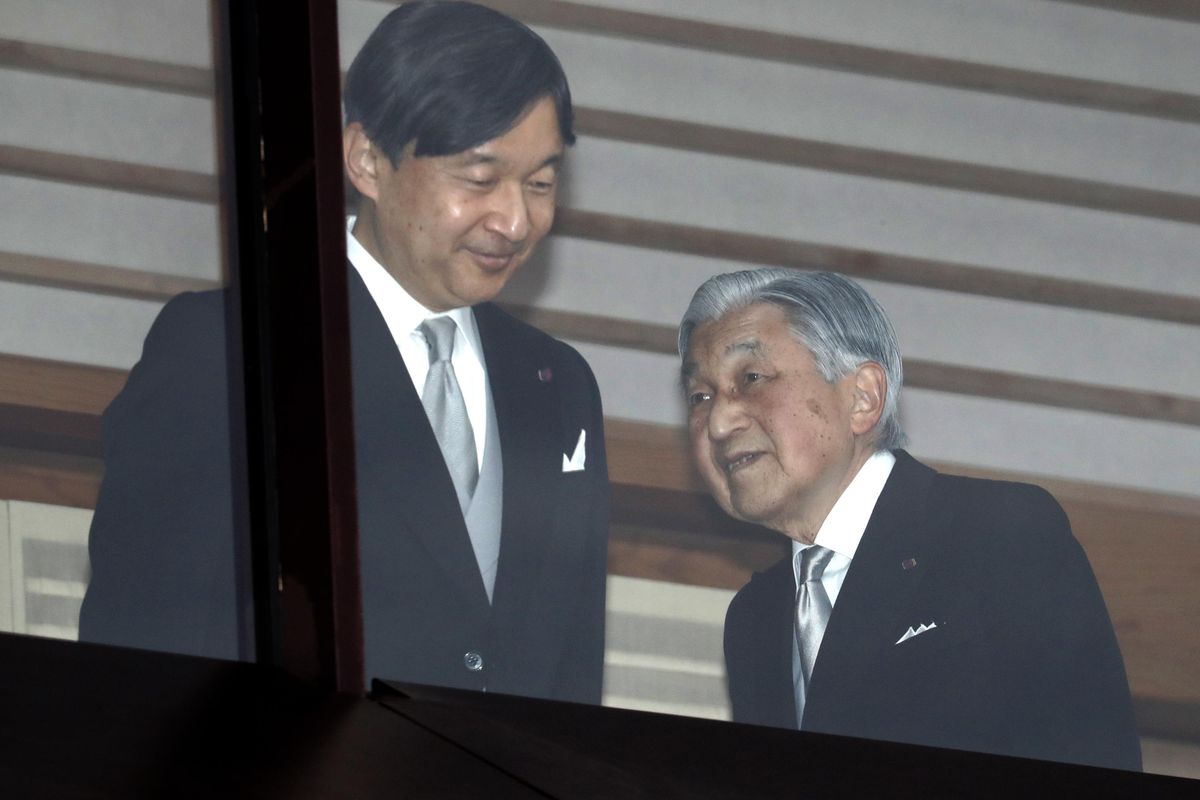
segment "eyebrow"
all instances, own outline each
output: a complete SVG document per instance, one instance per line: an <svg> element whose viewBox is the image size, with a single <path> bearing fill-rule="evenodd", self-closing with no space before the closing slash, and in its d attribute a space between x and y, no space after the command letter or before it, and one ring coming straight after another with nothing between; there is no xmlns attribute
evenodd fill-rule
<svg viewBox="0 0 1200 800"><path fill-rule="evenodd" d="M467 151L458 159L457 167L468 167L482 164L489 165L503 163L502 159L495 155L473 151ZM536 172L549 166L560 167L564 154L560 151L549 156L532 171Z"/></svg>
<svg viewBox="0 0 1200 800"><path fill-rule="evenodd" d="M760 340L756 339L750 339L745 341L735 342L726 347L724 355L727 356L739 352L745 352L754 355L760 355L764 352L764 348Z"/></svg>
<svg viewBox="0 0 1200 800"><path fill-rule="evenodd" d="M765 350L760 340L756 339L749 339L732 343L726 347L724 353L725 357L738 353L748 353L755 356L761 356ZM686 361L681 367L680 378L681 384L685 384L695 373L698 367L696 361Z"/></svg>

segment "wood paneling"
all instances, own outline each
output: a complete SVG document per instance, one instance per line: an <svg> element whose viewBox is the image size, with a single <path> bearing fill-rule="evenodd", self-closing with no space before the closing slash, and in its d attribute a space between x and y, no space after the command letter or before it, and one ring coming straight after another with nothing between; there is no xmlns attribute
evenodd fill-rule
<svg viewBox="0 0 1200 800"><path fill-rule="evenodd" d="M820 170L1099 210L1193 223L1200 222L1200 196L1138 188L938 158L909 155L898 152L768 134L622 112L576 107L577 132L586 135Z"/></svg>
<svg viewBox="0 0 1200 800"><path fill-rule="evenodd" d="M178 199L211 203L218 199L218 182L215 176L192 171L164 168L113 160L58 153L38 149L0 144L0 172L55 181L60 181L121 191Z"/></svg>
<svg viewBox="0 0 1200 800"><path fill-rule="evenodd" d="M0 38L0 66L83 79L196 96L212 96L214 92L214 78L211 70L156 61L79 50Z"/></svg>
<svg viewBox="0 0 1200 800"><path fill-rule="evenodd" d="M1071 381L1049 379L1013 373L914 360L905 360L905 385L924 389L1102 413L1188 425L1200 425L1200 401L1194 398L1115 388Z"/></svg>
<svg viewBox="0 0 1200 800"><path fill-rule="evenodd" d="M99 458L73 456L0 446L0 498L91 509L95 507L103 466Z"/></svg>
<svg viewBox="0 0 1200 800"><path fill-rule="evenodd" d="M554 228L556 235L752 264L809 269L825 269L862 279L1190 325L1200 325L1200 298L1117 287L879 252L620 216L559 207ZM24 283L146 299L165 299L181 291L215 288L218 283L104 265L0 251L0 279ZM661 330L650 324L621 322L628 330L605 331L614 343L629 340L629 346L666 352ZM608 318L577 315L574 324L591 331L586 341L608 327ZM70 167L70 157L66 157L53 179L86 183L86 177ZM530 310L531 319L560 320L562 312Z"/></svg>
<svg viewBox="0 0 1200 800"><path fill-rule="evenodd" d="M1190 425L1200 425L1200 399L1139 391L905 358L905 386L973 396L977 396ZM675 328L591 315L560 312L510 304L505 306L510 312L559 337L599 344L672 355L676 353Z"/></svg>
<svg viewBox="0 0 1200 800"><path fill-rule="evenodd" d="M558 234L592 240L753 264L836 271L857 278L1071 308L1103 312L1200 326L1200 298L1137 290L937 260L914 258L890 253L748 234L735 231L674 224L560 207L553 228Z"/></svg>
<svg viewBox="0 0 1200 800"><path fill-rule="evenodd" d="M0 404L99 416L124 385L128 373L122 370L0 354Z"/></svg>
<svg viewBox="0 0 1200 800"><path fill-rule="evenodd" d="M59 259L5 251L0 251L0 280L92 293L140 299L165 301L177 294L187 291L200 291L219 287L219 282L64 259Z"/></svg>
<svg viewBox="0 0 1200 800"><path fill-rule="evenodd" d="M681 428L609 417L605 420L610 478L615 483L645 486L673 491L704 494L706 490L690 462L684 432ZM1098 508L1121 508L1136 512L1157 512L1191 518L1200 526L1200 498L1106 486L1043 476L1032 473L994 470L946 462L931 462L931 466L943 471L975 477L1036 483L1051 491L1060 501L1092 505Z"/></svg>
<svg viewBox="0 0 1200 800"><path fill-rule="evenodd" d="M0 447L57 456L97 458L101 455L101 432L100 415L124 384L127 374L123 371L0 354Z"/></svg>
<svg viewBox="0 0 1200 800"><path fill-rule="evenodd" d="M1200 98L1192 94L1149 89L1112 82L1083 79L811 38L645 13L603 8L582 3L553 0L487 0L487 4L535 25L692 48L731 55L796 64L1078 106L1187 121L1200 121ZM1153 6L1184 8L1188 0L1157 0ZM1139 3L1123 1L1122 6L1137 7Z"/></svg>
<svg viewBox="0 0 1200 800"><path fill-rule="evenodd" d="M490 0L488 4L512 14L531 24L781 62L1098 109L1191 122L1200 121L1200 97L1190 94L983 64L959 60L637 12L608 9L581 3L535 0ZM213 73L206 69L0 38L0 66L198 96L212 96L214 84ZM1189 0L1150 0L1144 3L1125 0L1076 0L1082 4L1197 21L1200 13Z"/></svg>
<svg viewBox="0 0 1200 800"><path fill-rule="evenodd" d="M1062 3L1113 10L1125 13L1159 17L1189 22L1200 22L1200 5L1193 0L1053 0Z"/></svg>

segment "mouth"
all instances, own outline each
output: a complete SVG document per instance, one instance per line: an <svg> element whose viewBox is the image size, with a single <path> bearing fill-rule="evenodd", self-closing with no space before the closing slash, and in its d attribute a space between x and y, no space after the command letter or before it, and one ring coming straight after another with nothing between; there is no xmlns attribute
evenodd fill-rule
<svg viewBox="0 0 1200 800"><path fill-rule="evenodd" d="M520 251L481 251L467 248L467 251L475 262L486 271L493 272L503 271L513 264Z"/></svg>
<svg viewBox="0 0 1200 800"><path fill-rule="evenodd" d="M736 453L723 458L725 474L732 475L754 463L759 457L761 453L753 452L747 452L743 453Z"/></svg>

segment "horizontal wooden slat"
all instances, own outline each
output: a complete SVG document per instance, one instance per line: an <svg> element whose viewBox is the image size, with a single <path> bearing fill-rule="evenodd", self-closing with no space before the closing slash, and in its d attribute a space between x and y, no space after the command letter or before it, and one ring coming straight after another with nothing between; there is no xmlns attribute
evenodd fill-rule
<svg viewBox="0 0 1200 800"><path fill-rule="evenodd" d="M98 457L102 454L100 417L95 415L64 411L54 411L26 406L0 404L0 446L88 457Z"/></svg>
<svg viewBox="0 0 1200 800"><path fill-rule="evenodd" d="M906 360L906 386L971 396L977 396L1190 425L1200 425L1200 399L1124 389L911 359ZM98 415L123 384L126 375L121 371L11 356L0 356L0 404L41 410ZM675 328L611 318L507 304L507 310L558 337L670 355L675 353ZM64 421L65 429L76 430L75 423Z"/></svg>
<svg viewBox="0 0 1200 800"><path fill-rule="evenodd" d="M591 240L753 264L836 271L857 278L1057 306L1194 325L1200 324L1200 298L1139 290L944 261L717 229L675 224L560 207L553 228L559 234Z"/></svg>
<svg viewBox="0 0 1200 800"><path fill-rule="evenodd" d="M961 394L1191 425L1200 425L1200 399L1139 391L912 359L905 359L905 386ZM634 348L650 352L672 355L676 353L676 328L585 314L564 312L510 304L506 307L510 312L559 337L616 347Z"/></svg>
<svg viewBox="0 0 1200 800"><path fill-rule="evenodd" d="M213 203L218 199L218 182L215 176L197 172L165 168L112 160L65 154L11 145L0 145L0 172L31 177L185 200Z"/></svg>
<svg viewBox="0 0 1200 800"><path fill-rule="evenodd" d="M1192 223L1200 222L1200 197L951 160L748 131L614 111L580 108L576 110L577 131L588 135L712 154L966 191Z"/></svg>
<svg viewBox="0 0 1200 800"><path fill-rule="evenodd" d="M124 384L128 373L119 370L9 355L0 355L0 447L72 457L97 458L101 455L101 414Z"/></svg>
<svg viewBox="0 0 1200 800"><path fill-rule="evenodd" d="M1190 22L1200 22L1200 5L1194 0L1053 0L1061 3L1106 9L1131 14L1160 17Z"/></svg>
<svg viewBox="0 0 1200 800"><path fill-rule="evenodd" d="M208 69L33 43L0 37L0 66L143 88L197 96L212 96L214 92L214 74Z"/></svg>
<svg viewBox="0 0 1200 800"><path fill-rule="evenodd" d="M930 259L709 228L654 221L560 207L553 230L559 235L755 264L812 269L829 269L858 278L1194 325L1200 324L1200 298L1144 291ZM0 148L0 170L69 182L190 199L215 199L216 179L200 174L41 152L32 163L23 163L23 148ZM0 267L10 269L14 280L40 284L134 296L209 286L184 285L185 278L153 278L144 274L119 272L120 268L48 259L22 264L8 256Z"/></svg>
<svg viewBox="0 0 1200 800"><path fill-rule="evenodd" d="M902 182L1189 223L1200 223L1200 200L1198 196L901 153L585 107L575 107L578 132L611 139ZM215 201L218 189L216 177L200 173L0 144L0 171L30 176L192 200Z"/></svg>
<svg viewBox="0 0 1200 800"><path fill-rule="evenodd" d="M1200 121L1200 96L1190 94L1059 75L751 29L554 0L492 0L488 3L532 24L754 58L1126 113L1192 122ZM214 82L211 71L200 68L4 39L0 39L0 65L153 89L203 96L212 95ZM1083 3L1195 21L1199 15L1190 0L1157 0L1144 4L1119 0L1078 0Z"/></svg>
<svg viewBox="0 0 1200 800"><path fill-rule="evenodd" d="M95 507L103 466L100 459L41 452L0 446L0 498L90 509Z"/></svg>
<svg viewBox="0 0 1200 800"><path fill-rule="evenodd" d="M121 370L0 354L0 405L98 418L124 384L128 373ZM608 422L609 460L614 482L674 491L701 493L705 490L688 460L686 435L682 428L611 418ZM1044 485L1062 499L1139 510L1152 510L1200 518L1200 500L1168 494L1104 487L1028 474L975 469L967 465L943 465L956 472L1008 480L1026 480ZM533 317L543 323L546 317Z"/></svg>
<svg viewBox="0 0 1200 800"><path fill-rule="evenodd" d="M0 251L0 280L78 291L140 299L164 301L182 292L217 288L220 284L216 281L176 276L84 262Z"/></svg>
<svg viewBox="0 0 1200 800"><path fill-rule="evenodd" d="M684 428L608 417L605 421L605 437L608 447L608 466L613 482L678 492L702 493L706 490L688 458L688 445ZM1109 486L1015 471L979 468L968 464L937 462L931 466L950 473L1001 481L1019 481L1043 486L1062 501L1140 512L1157 512L1195 519L1196 530L1200 530L1200 499L1180 495Z"/></svg>
<svg viewBox="0 0 1200 800"><path fill-rule="evenodd" d="M590 314L570 312L512 303L499 303L505 310L529 323L558 337L611 346L672 355L676 354L676 331L673 327Z"/></svg>
<svg viewBox="0 0 1200 800"><path fill-rule="evenodd" d="M688 493L705 493L705 488L690 462L685 431L678 427L609 417L605 421L610 476L613 482ZM1200 498L1159 492L1130 489L1050 477L1033 473L990 469L948 462L932 462L931 466L945 472L991 479L1035 483L1047 489L1061 501L1095 506L1101 508L1116 508L1139 512L1154 512L1189 518L1200 531Z"/></svg>
<svg viewBox="0 0 1200 800"><path fill-rule="evenodd" d="M1200 399L1038 377L995 370L989 370L917 360L905 360L905 385L924 389L1109 414L1188 425L1200 425Z"/></svg>
<svg viewBox="0 0 1200 800"><path fill-rule="evenodd" d="M704 50L738 56L789 63L1092 108L1187 121L1200 121L1200 98L1194 94L1157 90L1110 82L1085 79L857 45L640 12L602 8L584 3L553 0L487 0L487 4L520 18L530 24Z"/></svg>
<svg viewBox="0 0 1200 800"><path fill-rule="evenodd" d="M124 385L128 373L123 370L62 362L4 354L0 354L0 405L18 406L77 414L99 416Z"/></svg>

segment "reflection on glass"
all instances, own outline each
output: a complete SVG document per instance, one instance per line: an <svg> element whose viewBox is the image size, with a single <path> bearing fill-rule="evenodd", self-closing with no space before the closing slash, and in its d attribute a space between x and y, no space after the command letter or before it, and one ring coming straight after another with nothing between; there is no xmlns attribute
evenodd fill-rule
<svg viewBox="0 0 1200 800"><path fill-rule="evenodd" d="M569 88L555 55L530 29L501 14L470 4L413 4L394 11L381 25L348 75L346 169L358 196L349 254L366 661L371 676L599 703L603 657L607 483L600 401L589 368L574 351L487 304L550 229L564 151L574 140ZM230 396L237 396L225 321L234 317L229 293L217 290L175 296L158 312L127 382L104 413L104 474L90 531L91 578L79 617L82 640L229 658L250 656L242 620L246 610L244 537L238 537L238 415L230 413Z"/></svg>
<svg viewBox="0 0 1200 800"><path fill-rule="evenodd" d="M20 40L19 57L0 72L6 111L0 132L5 148L4 195L9 198L0 232L0 309L5 416L0 495L0 627L18 632L233 658L253 657L244 623L243 556L234 498L241 492L234 468L242 449L231 440L241 412L228 391L230 369L223 320L224 247L221 230L211 24L208 3L174 2L147 16L145 4L79 3L70 25L30 3L6 5L5 34ZM217 638L201 633L211 619L219 619L225 633ZM200 305L212 306L212 314L186 316Z"/></svg>
<svg viewBox="0 0 1200 800"><path fill-rule="evenodd" d="M962 57L999 70L1033 68L1053 86L1072 88L1071 77L1188 93L1189 24L1044 3L1021 19L955 18L880 5L876 28L841 10L810 16L711 3L707 22L866 46L851 70L787 63L754 51L754 36L743 56L677 45L689 27L669 25L661 43L567 21L542 31L572 76L579 106L646 114L650 122L592 115L588 138L571 154L572 171L584 177L559 204L598 213L559 213L560 231L505 288L509 302L610 318L605 333L579 325L551 333L597 339L608 347L580 346L599 377L610 414L639 422L608 426L621 449L607 621L605 703L722 718L730 715L721 645L726 606L751 572L777 561L786 542L700 509L699 484L681 469L674 364L651 335L629 337L629 320L671 327L701 276L728 268L706 257L718 253L735 262L834 262L880 273L872 286L895 316L911 357L1133 392L1135 413L1069 396L1012 403L971 385L908 393L906 422L923 457L968 464L985 473L1038 473L1059 478L1075 495L1054 488L1092 562L1117 629L1145 736L1167 738L1179 754L1171 769L1197 775L1196 630L1184 610L1194 604L1197 433L1186 403L1197 396L1194 324L1195 272L1179 268L1200 245L1194 224L1156 218L1153 207L1116 214L1069 202L1015 199L976 183L955 191L894 179L889 156L922 156L1047 175L1196 195L1191 121L1143 116L1113 92L1096 107L1076 107L1016 86L1009 94L963 91L951 62L935 80L905 72L903 55ZM84 549L101 466L95 419L123 383L165 298L188 286L220 282L220 236L211 205L78 183L82 156L212 174L209 122L195 123L196 95L67 77L33 66L3 69L4 195L21 199L0 220L4 513L0 515L0 627L70 638L88 575ZM5 5L5 35L35 44L208 66L204 4L178 1L146 41L123 42L132 3L97 2L92 24L38 31L38 14L19 20ZM486 650L446 645L435 682L454 682L508 663L533 672L546 666L536 649L523 649L510 607L538 620L537 581L505 581L505 557L488 598L486 546L466 534L440 568L457 575L464 590L447 603L493 604L492 635L514 644L500 663ZM392 4L342 0L349 59ZM360 439L361 458L387 459L399 436L373 429ZM499 431L505 493L515 484L507 460L526 445L504 438L504 418L471 432ZM384 407L402 392L360 388L364 358L356 335L356 399ZM864 159L853 175L808 142L845 144ZM522 502L557 509L559 483L528 481ZM580 444L570 431L554 444L565 482ZM403 479L379 469L369 490L383 503ZM989 295L988 277L1029 291L1016 301ZM367 655L373 674L406 677L377 650ZM51 154L62 175L32 174L30 155ZM699 11L684 1L659 3L663 13L690 21ZM582 443L587 472L601 443L598 424ZM379 559L372 593L389 598L387 562ZM948 268L956 292L930 280L925 267ZM364 275L358 310L382 306ZM774 150L744 133L797 137ZM1093 311L1088 298L1117 299L1113 313ZM936 634L915 618L910 645ZM671 124L680 119L717 127L700 133ZM1055 47L1029 47L1041 35L1057 37ZM1077 281L1064 301L1058 279ZM545 422L582 431L577 420ZM795 169L796 153L817 159ZM418 536L446 528L433 520ZM502 525L514 514L505 495Z"/></svg>

